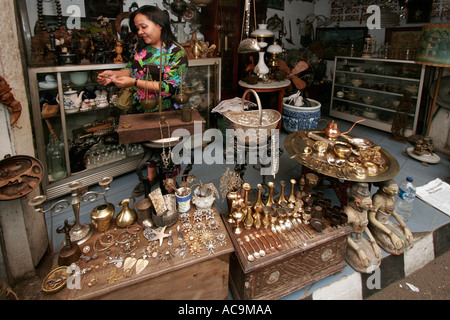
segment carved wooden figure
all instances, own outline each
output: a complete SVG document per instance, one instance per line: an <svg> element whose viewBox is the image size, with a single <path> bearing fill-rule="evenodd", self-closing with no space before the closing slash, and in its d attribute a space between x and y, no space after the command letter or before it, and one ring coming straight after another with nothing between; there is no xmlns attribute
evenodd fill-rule
<svg viewBox="0 0 450 320"><path fill-rule="evenodd" d="M352 227L353 231L347 238L347 242L346 261L357 271L363 273L370 273L377 269L381 263L382 254L380 249L370 231L368 227L369 222L367 214L372 206L372 202L367 183L354 183L350 190L350 204L344 208L344 212L348 215L348 224ZM362 235L365 233L367 235L368 239Z"/></svg>
<svg viewBox="0 0 450 320"><path fill-rule="evenodd" d="M381 248L387 252L396 255L402 254L410 248L412 247L413 235L401 217L395 212L395 197L399 190L398 186L394 180L387 180L378 184L379 188L373 197L373 206L369 213L369 228ZM399 223L397 224L390 220L390 215Z"/></svg>

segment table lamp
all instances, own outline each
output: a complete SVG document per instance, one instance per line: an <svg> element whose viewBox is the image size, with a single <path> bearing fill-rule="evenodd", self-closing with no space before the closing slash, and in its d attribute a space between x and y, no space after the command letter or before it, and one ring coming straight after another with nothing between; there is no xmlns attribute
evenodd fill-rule
<svg viewBox="0 0 450 320"><path fill-rule="evenodd" d="M283 51L282 47L275 41L274 42L274 43L269 46L268 47L266 51L267 51L267 53L271 55L270 59L269 60L269 66L271 67L275 67L279 65L279 60L277 59L278 55L282 53Z"/></svg>
<svg viewBox="0 0 450 320"><path fill-rule="evenodd" d="M255 65L254 71L259 77L264 79L270 71L265 63L264 58L265 53L264 48L268 47L268 43L265 41L267 37L268 38L274 37L274 32L268 29L267 28L267 24L258 24L258 29L254 30L251 34L251 36L256 38L259 46L261 49L258 54L259 54L259 60L256 66Z"/></svg>
<svg viewBox="0 0 450 320"><path fill-rule="evenodd" d="M422 27L422 33L415 58L415 62L418 63L438 67L438 76L435 90L431 106L428 110L427 115L427 123L425 135L428 135L435 112L436 102L439 94L440 84L444 68L450 66L450 24L429 24Z"/></svg>

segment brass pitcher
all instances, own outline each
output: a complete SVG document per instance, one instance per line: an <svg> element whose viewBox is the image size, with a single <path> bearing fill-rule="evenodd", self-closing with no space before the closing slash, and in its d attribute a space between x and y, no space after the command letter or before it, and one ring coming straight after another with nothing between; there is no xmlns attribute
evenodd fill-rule
<svg viewBox="0 0 450 320"><path fill-rule="evenodd" d="M134 197L133 197L122 200L118 205L119 207L123 207L123 208L116 218L116 225L121 228L123 228L133 224L136 220L137 218L137 214L134 208L136 201ZM131 207L130 204L131 198L133 200L133 204Z"/></svg>

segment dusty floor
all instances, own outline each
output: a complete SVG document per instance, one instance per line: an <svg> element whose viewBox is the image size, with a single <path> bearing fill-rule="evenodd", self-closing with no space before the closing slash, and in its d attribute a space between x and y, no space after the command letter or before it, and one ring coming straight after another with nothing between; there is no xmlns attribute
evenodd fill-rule
<svg viewBox="0 0 450 320"><path fill-rule="evenodd" d="M367 300L450 300L450 251L447 252L436 258L421 269L418 270L409 276L399 281L393 283L379 292L369 297ZM407 284L407 283L416 287L419 291L417 292L412 290Z"/></svg>

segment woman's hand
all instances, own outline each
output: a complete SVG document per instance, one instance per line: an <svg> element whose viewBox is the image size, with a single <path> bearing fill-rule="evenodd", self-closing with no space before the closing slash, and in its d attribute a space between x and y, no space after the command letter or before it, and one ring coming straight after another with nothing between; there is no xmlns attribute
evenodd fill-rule
<svg viewBox="0 0 450 320"><path fill-rule="evenodd" d="M115 74L114 71L110 70L106 70L106 71L99 73L97 77L97 81L100 85L105 86L106 86L113 82L112 78L116 75Z"/></svg>

